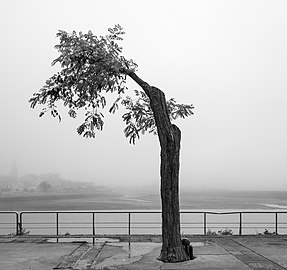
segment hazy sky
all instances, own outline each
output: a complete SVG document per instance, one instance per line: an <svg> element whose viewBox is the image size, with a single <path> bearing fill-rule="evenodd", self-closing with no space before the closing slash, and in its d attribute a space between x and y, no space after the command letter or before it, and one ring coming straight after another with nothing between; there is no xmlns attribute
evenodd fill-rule
<svg viewBox="0 0 287 270"><path fill-rule="evenodd" d="M225 188L287 190L287 110L287 1L240 0L212 1L161 1L107 0L103 1L41 0L1 0L0 19L1 40L0 47L1 87L0 110L0 174L8 174L14 160L17 164L20 174L58 172L63 178L93 181L106 184L127 184L135 186L146 184L159 185L159 148L157 136L146 135L134 146L129 144L123 133L124 126L120 114L107 116L103 133L99 132L96 139L84 139L77 134L76 129L83 119L70 119L64 109L61 124L49 115L38 118L41 107L31 110L27 100L43 86L46 80L57 71L58 67L51 67L51 61L57 57L57 52L54 48L58 41L56 34L58 30L91 32L101 35L106 34L108 28L118 24L123 26L126 33L123 44L125 56L134 60L139 66L137 74L149 83L163 90L168 98L175 97L178 102L195 104L195 115L183 121L176 122L182 131L181 178L181 187L208 188L212 187ZM134 84L129 83L131 90L140 88Z"/></svg>

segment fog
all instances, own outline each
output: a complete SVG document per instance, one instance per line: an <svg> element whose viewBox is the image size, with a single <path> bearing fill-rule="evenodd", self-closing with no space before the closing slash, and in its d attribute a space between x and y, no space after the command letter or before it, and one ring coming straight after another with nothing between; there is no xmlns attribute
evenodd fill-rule
<svg viewBox="0 0 287 270"><path fill-rule="evenodd" d="M29 108L28 99L43 86L46 80L57 71L59 67L51 67L51 62L58 56L54 47L57 43L56 33L60 29L70 32L91 30L94 34L105 35L109 27L120 24L126 32L122 44L125 56L134 60L139 66L137 74L150 84L162 89L168 98L173 97L179 102L195 105L194 116L176 122L182 132L180 184L182 189L222 189L287 190L287 127L286 123L287 77L287 1L279 1L139 1L78 1L64 0L58 1L14 0L3 1L0 16L1 39L0 48L1 61L0 136L0 176L10 173L13 162L17 164L20 175L28 174L59 173L62 178L83 181L89 181L110 186L133 187L151 186L159 188L159 146L157 136L144 135L135 146L129 144L123 133L124 125L121 119L121 110L115 115L105 114L104 132L98 132L95 139L86 139L79 136L75 130L84 118L70 119L65 108L61 109L62 122L48 115L38 118L42 107ZM130 90L141 88L129 81Z"/></svg>

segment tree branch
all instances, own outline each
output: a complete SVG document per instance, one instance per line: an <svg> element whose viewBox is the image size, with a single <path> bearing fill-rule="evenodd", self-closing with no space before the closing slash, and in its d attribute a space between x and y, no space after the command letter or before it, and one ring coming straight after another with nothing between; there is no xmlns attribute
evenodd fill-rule
<svg viewBox="0 0 287 270"><path fill-rule="evenodd" d="M152 111L154 116L158 134L161 146L166 146L169 141L174 141L174 134L171 122L169 116L167 107L166 100L164 93L159 89L153 86L151 86L140 78L132 71L126 71L126 74L130 77L142 88L149 98Z"/></svg>
<svg viewBox="0 0 287 270"><path fill-rule="evenodd" d="M126 70L125 73L132 79L142 88L149 98L150 98L151 91L151 87L148 83L144 81L140 78L132 71L128 70Z"/></svg>

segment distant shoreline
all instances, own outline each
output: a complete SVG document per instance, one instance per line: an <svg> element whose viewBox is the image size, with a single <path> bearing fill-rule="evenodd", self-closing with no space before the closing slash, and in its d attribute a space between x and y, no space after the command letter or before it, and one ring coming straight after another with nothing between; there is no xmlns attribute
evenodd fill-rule
<svg viewBox="0 0 287 270"><path fill-rule="evenodd" d="M286 209L287 212L287 205L272 204L261 204L269 208L278 209Z"/></svg>
<svg viewBox="0 0 287 270"><path fill-rule="evenodd" d="M81 211L96 210L147 210L156 210L161 209L160 196L155 194L143 193L138 193L126 195L112 192L108 193L95 192L97 193L53 193L24 195L0 196L0 211L68 211L77 210ZM195 193L197 192L188 193L186 192L180 195L180 207L182 211L187 210L210 209L235 209L248 210L252 209L271 210L287 210L287 192L252 192L248 193L236 192L203 192Z"/></svg>

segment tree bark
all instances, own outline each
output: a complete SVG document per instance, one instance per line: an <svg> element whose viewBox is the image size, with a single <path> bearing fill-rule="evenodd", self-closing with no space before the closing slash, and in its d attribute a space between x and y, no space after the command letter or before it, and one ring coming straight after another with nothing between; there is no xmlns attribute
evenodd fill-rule
<svg viewBox="0 0 287 270"><path fill-rule="evenodd" d="M168 143L165 148L161 147L161 190L162 212L162 240L163 242L160 257L161 261L173 262L184 261L189 259L181 243L180 224L179 194L179 162L180 144L181 134L179 129L176 125L172 125L174 140Z"/></svg>
<svg viewBox="0 0 287 270"><path fill-rule="evenodd" d="M127 74L136 82L137 82L149 97L157 128L157 131L161 148L161 165L160 169L161 183L162 222L162 248L159 260L166 262L178 262L188 260L189 258L181 243L179 201L179 159L181 135L180 129L176 125L172 125L169 116L164 93L159 89L150 85L139 78L134 72Z"/></svg>

